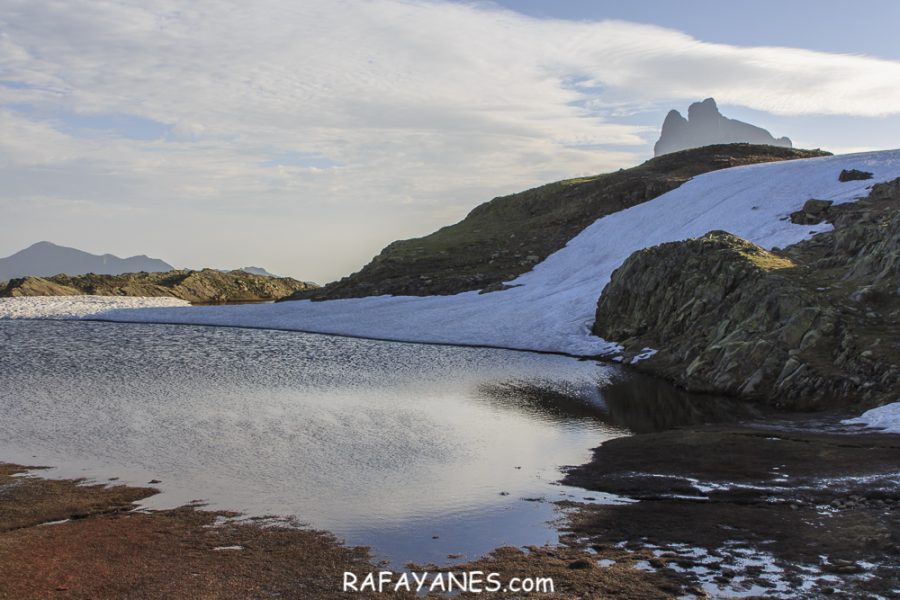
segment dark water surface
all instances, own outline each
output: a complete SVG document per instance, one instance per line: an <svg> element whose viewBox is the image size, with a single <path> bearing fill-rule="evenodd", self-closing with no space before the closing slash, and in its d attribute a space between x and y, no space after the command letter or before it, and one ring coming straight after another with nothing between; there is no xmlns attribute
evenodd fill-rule
<svg viewBox="0 0 900 600"><path fill-rule="evenodd" d="M497 546L555 543L553 500L584 497L584 491L558 485L559 466L585 463L592 448L613 437L701 421L735 418L736 405L685 395L660 382L624 373L620 368L559 356L500 350L383 342L290 332L183 326L0 320L0 461L54 465L53 476L78 476L140 484L159 478L163 493L145 502L150 507L171 507L201 498L215 508L294 517L317 528L329 529L351 544L371 545L376 556L395 562L445 562L449 553L473 558ZM589 492L599 501L618 500Z"/></svg>

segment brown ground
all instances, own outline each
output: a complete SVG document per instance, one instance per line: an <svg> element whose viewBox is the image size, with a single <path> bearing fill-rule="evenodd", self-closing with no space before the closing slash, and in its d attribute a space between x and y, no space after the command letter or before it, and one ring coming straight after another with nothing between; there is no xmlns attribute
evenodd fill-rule
<svg viewBox="0 0 900 600"><path fill-rule="evenodd" d="M14 600L45 598L127 598L131 599L170 598L239 599L250 598L347 598L339 591L344 570L367 572L374 569L364 548L345 548L328 534L304 529L229 522L226 514L199 510L193 507L157 512L133 512L132 502L156 493L154 489L79 485L76 481L55 481L32 477L13 477L25 469L10 464L0 466L0 598ZM218 550L214 548L240 545L242 550ZM364 599L375 596L364 594L353 595ZM51 522L68 518L72 520L57 524Z"/></svg>

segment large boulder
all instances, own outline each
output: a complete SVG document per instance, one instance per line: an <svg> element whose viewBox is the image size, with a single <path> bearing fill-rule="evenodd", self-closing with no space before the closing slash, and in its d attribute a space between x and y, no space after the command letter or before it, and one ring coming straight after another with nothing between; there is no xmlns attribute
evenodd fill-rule
<svg viewBox="0 0 900 600"><path fill-rule="evenodd" d="M827 209L835 230L775 253L726 232L716 231L699 238L660 245L634 253L615 273L599 299L594 332L605 339L621 343L626 360L668 378L690 390L733 394L802 409L857 401L872 405L895 400L900 384L900 180L875 187L869 199Z"/></svg>

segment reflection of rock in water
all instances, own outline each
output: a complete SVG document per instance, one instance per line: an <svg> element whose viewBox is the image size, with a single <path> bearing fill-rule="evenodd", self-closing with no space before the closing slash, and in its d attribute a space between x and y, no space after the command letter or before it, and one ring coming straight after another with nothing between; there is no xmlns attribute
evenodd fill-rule
<svg viewBox="0 0 900 600"><path fill-rule="evenodd" d="M607 418L611 424L627 428L636 433L656 432L682 426L713 422L729 422L758 415L757 408L745 403L721 396L690 393L661 380L643 376L632 376L603 386L600 391L607 408Z"/></svg>
<svg viewBox="0 0 900 600"><path fill-rule="evenodd" d="M689 393L662 380L637 374L629 374L611 382L595 387L564 386L538 380L505 382L478 386L479 397L497 408L521 412L540 419L556 422L579 421L587 419L596 420L637 433L661 431L682 426L714 422L728 422L758 416L757 408L735 400L719 396Z"/></svg>
<svg viewBox="0 0 900 600"><path fill-rule="evenodd" d="M562 423L590 419L606 421L605 408L595 386L582 386L566 385L538 380L510 381L497 384L483 384L478 387L478 396L494 407L523 413L541 420Z"/></svg>

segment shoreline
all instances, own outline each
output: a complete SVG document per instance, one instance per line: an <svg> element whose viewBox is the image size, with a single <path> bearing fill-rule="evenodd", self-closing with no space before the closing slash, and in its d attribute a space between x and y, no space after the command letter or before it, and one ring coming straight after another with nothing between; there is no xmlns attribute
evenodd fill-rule
<svg viewBox="0 0 900 600"><path fill-rule="evenodd" d="M900 434L846 428L828 431L802 421L777 424L761 423L691 427L614 439L595 449L592 461L569 470L562 482L602 492L625 495L640 502L619 506L577 505L569 524L567 542L599 548L619 547L654 553L646 567L657 572L680 574L715 597L749 596L784 597L891 597L900 587Z"/></svg>
<svg viewBox="0 0 900 600"><path fill-rule="evenodd" d="M374 560L366 546L346 546L330 532L311 529L297 522L276 517L246 517L234 512L206 510L202 504L190 504L175 509L147 510L135 504L159 492L154 488L41 478L42 468L0 463L0 565L0 599L61 598L202 598L241 599L250 597L309 598L348 598L341 588L345 572L352 572L360 578L391 568ZM525 548L501 547L472 562L447 565L407 565L414 572L435 574L480 571L500 573L504 578L541 576L554 578L556 592L532 597L563 598L590 590L626 598L665 598L680 588L676 582L624 564L601 573L583 568L596 558L591 550L559 546ZM403 591L353 592L353 598L446 598L437 592L423 595ZM489 597L515 597L500 592ZM464 592L461 597L479 597Z"/></svg>
<svg viewBox="0 0 900 600"><path fill-rule="evenodd" d="M498 549L476 560L447 566L410 565L413 570L436 572L483 570L510 576L553 576L557 593L529 597L563 598L596 594L628 598L664 598L681 595L796 597L841 594L889 597L900 585L900 435L848 428L838 431L804 428L801 414L797 423L695 426L617 438L597 447L590 463L568 469L561 483L632 498L638 502L608 505L559 501L561 543L555 546ZM366 547L346 547L330 533L298 527L271 527L272 519L234 519L239 515L190 505L168 510L135 510L135 503L156 493L155 489L42 479L38 470L22 477L23 467L0 463L0 562L11 566L0 579L0 598L61 597L187 597L239 598L277 591L279 598L347 597L340 589L344 569L363 574L385 568L374 562ZM408 597L401 593L361 594L357 597ZM515 597L498 592L489 597Z"/></svg>
<svg viewBox="0 0 900 600"><path fill-rule="evenodd" d="M279 527L270 519L235 520L237 513L205 510L198 504L160 511L139 509L135 503L159 492L156 488L97 484L76 480L43 479L33 471L42 469L0 463L0 565L0 598L157 598L338 597L343 571L375 570L366 548L342 546L331 533L303 528L289 522ZM377 597L360 593L361 598Z"/></svg>

